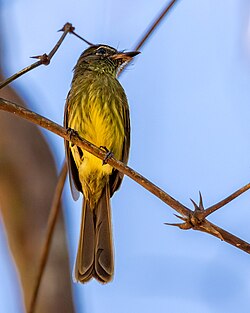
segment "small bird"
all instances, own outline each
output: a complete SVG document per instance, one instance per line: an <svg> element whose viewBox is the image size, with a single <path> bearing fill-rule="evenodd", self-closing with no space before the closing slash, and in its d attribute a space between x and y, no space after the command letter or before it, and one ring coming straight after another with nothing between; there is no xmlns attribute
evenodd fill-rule
<svg viewBox="0 0 250 313"><path fill-rule="evenodd" d="M129 109L126 95L121 85L117 79L117 75L123 66L139 53L138 51L126 52L120 52L107 45L92 45L82 53L74 69L74 74L70 90L67 97L64 118L64 125L67 129L75 131L79 136L108 151L107 156L111 154L117 159L127 164L128 160L130 143L130 124ZM73 198L78 199L79 191L83 193L82 217L79 243L74 272L75 280L82 283L88 282L92 277L102 283L106 283L112 280L114 271L113 241L112 233L110 199L114 193L120 186L124 175L118 171L83 149L70 142L65 141L65 145Z"/></svg>

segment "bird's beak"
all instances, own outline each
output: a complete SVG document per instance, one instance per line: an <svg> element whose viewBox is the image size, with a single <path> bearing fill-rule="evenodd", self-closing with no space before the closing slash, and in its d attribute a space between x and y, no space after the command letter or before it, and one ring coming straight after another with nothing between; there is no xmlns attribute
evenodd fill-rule
<svg viewBox="0 0 250 313"><path fill-rule="evenodd" d="M139 51L132 51L128 52L119 52L111 56L111 59L115 60L120 59L124 62L127 62L131 60L132 58L140 53Z"/></svg>

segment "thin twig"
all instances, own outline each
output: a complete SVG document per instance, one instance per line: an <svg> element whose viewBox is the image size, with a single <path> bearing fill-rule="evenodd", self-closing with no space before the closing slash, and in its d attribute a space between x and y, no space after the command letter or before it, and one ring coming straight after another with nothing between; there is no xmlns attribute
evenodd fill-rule
<svg viewBox="0 0 250 313"><path fill-rule="evenodd" d="M244 186L236 191L226 198L210 207L205 210L201 212L199 212L199 217L203 218L202 219L206 218L206 217L219 209L239 196L246 191L250 189L250 183L249 183Z"/></svg>
<svg viewBox="0 0 250 313"><path fill-rule="evenodd" d="M49 55L45 54L38 56L33 57L31 58L35 58L40 60L32 64L21 70L7 79L0 83L0 89L1 89L19 77L28 72L43 64L44 65L48 65L50 62L52 58L62 43L68 33L74 31L74 27L70 23L66 23L62 29L63 33L58 41L51 51L47 54Z"/></svg>
<svg viewBox="0 0 250 313"><path fill-rule="evenodd" d="M197 220L197 222L193 211L183 205L147 179L132 169L121 162L111 157L106 162L135 181L160 199L175 210L185 217L187 222L183 223L190 227L179 227L183 229L188 229L190 228L208 233L248 253L250 253L250 244L233 235L204 219L203 221ZM69 133L66 129L42 116L37 114L14 103L4 99L0 98L0 110L3 110L12 113L51 131L69 141L70 141L81 148L91 153L102 160L106 157L106 153L101 149L100 149L86 140L80 138L75 134Z"/></svg>
<svg viewBox="0 0 250 313"><path fill-rule="evenodd" d="M74 30L75 29L72 24L67 22L60 31L63 31L63 33L58 41L54 47L54 48L49 52L48 57L50 61L55 54L61 45L68 33L72 33Z"/></svg>
<svg viewBox="0 0 250 313"><path fill-rule="evenodd" d="M138 40L138 42L133 50L138 51L145 43L156 29L175 3L178 1L176 0L172 0L171 2L167 4L165 8L161 11L159 15L152 24L146 31L144 35L142 35L141 39ZM128 61L125 66L120 69L119 74L118 76L122 75L121 74L131 61Z"/></svg>
<svg viewBox="0 0 250 313"><path fill-rule="evenodd" d="M82 37L73 31L71 33L73 34L80 39L86 43L91 46L95 45L94 44Z"/></svg>
<svg viewBox="0 0 250 313"><path fill-rule="evenodd" d="M47 261L49 253L56 222L60 210L60 202L63 189L67 173L67 165L65 160L58 179L51 208L49 218L48 217L47 229L44 243L42 249L41 256L39 262L39 267L37 272L37 276L35 280L35 284L32 295L30 306L28 312L30 313L34 313L37 301L38 293L40 288L41 282Z"/></svg>
<svg viewBox="0 0 250 313"><path fill-rule="evenodd" d="M169 11L177 2L177 0L172 0L171 2L167 4L165 8L163 9L159 15L148 29L142 37L135 46L134 50L139 50L145 43L147 40L152 34L159 25L160 23Z"/></svg>
<svg viewBox="0 0 250 313"><path fill-rule="evenodd" d="M7 79L5 80L1 83L0 84L0 89L1 89L19 77L33 69L34 69L42 64L42 60L40 60L36 62L29 66L28 66L25 68L21 70Z"/></svg>

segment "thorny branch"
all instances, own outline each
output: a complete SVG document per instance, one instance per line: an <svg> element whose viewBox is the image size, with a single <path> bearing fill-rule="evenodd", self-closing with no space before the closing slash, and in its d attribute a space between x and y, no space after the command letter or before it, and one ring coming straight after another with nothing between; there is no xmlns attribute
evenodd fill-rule
<svg viewBox="0 0 250 313"><path fill-rule="evenodd" d="M112 157L106 160L106 162L135 181L156 196L180 214L182 216L178 216L184 223L174 224L182 229L190 229L199 230L210 234L250 254L250 244L211 223L206 219L199 216L199 212L207 212L207 215L211 214L208 211L204 210L201 196L199 206L193 202L195 206L195 210L193 211L182 204L168 194L167 193L134 170ZM19 116L44 128L75 144L85 150L91 153L104 161L106 154L105 152L83 138L81 138L76 134L69 133L66 129L46 118L7 100L0 98L0 109L14 114ZM239 191L226 198L225 204L233 200L237 196L250 188L250 184L248 184Z"/></svg>
<svg viewBox="0 0 250 313"><path fill-rule="evenodd" d="M45 53L42 55L34 56L30 58L34 58L40 60L32 64L21 70L7 79L0 83L0 89L1 89L19 77L28 72L43 64L44 65L49 65L52 58L57 51L60 46L68 33L71 33L78 37L82 38L79 36L74 32L75 28L73 27L71 23L67 23L58 31L63 31L63 33L58 41L51 51L47 54Z"/></svg>

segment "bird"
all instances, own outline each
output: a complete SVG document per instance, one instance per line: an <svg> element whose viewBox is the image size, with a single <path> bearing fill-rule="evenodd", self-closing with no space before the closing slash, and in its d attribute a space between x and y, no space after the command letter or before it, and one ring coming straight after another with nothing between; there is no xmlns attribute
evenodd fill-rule
<svg viewBox="0 0 250 313"><path fill-rule="evenodd" d="M104 44L91 44L80 56L75 67L71 87L66 100L64 116L64 127L71 131L76 132L78 136L107 151L107 158L111 156L127 164L129 155L130 141L130 119L128 101L124 90L117 78L118 72L140 52L136 51L124 52ZM76 282L85 283L94 278L101 283L105 284L113 280L114 270L114 262L113 243L110 199L120 186L124 175L110 165L69 141L65 141L65 147L72 194L76 201L80 191L83 195L83 200L79 242L73 275Z"/></svg>

